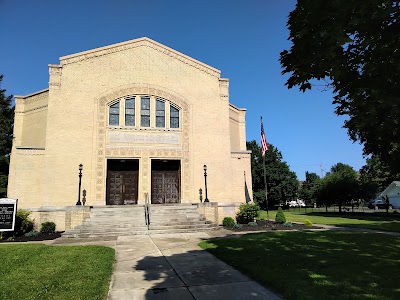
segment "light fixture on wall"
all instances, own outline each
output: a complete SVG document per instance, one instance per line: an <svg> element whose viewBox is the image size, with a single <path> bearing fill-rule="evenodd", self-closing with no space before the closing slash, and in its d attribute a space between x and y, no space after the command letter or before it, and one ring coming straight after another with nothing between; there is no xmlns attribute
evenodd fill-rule
<svg viewBox="0 0 400 300"><path fill-rule="evenodd" d="M203 169L204 169L205 186L205 197L204 202L209 202L207 191L207 167L204 163Z"/></svg>

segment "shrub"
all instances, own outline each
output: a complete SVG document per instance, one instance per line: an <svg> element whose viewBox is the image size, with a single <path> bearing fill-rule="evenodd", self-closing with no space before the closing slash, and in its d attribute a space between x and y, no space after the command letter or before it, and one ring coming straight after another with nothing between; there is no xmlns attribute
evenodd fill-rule
<svg viewBox="0 0 400 300"><path fill-rule="evenodd" d="M293 227L293 226L292 222L286 222L282 224L283 226L288 227Z"/></svg>
<svg viewBox="0 0 400 300"><path fill-rule="evenodd" d="M34 225L32 220L29 218L30 212L28 211L22 210L18 210L16 214L15 226L14 231L14 235L22 235L33 230Z"/></svg>
<svg viewBox="0 0 400 300"><path fill-rule="evenodd" d="M236 218L238 223L245 224L250 223L248 222L253 222L256 217L258 217L260 209L261 208L257 205L248 203L250 204L241 204L239 207L239 211Z"/></svg>
<svg viewBox="0 0 400 300"><path fill-rule="evenodd" d="M34 230L33 230L29 232L24 234L25 237L37 237L39 234L40 233Z"/></svg>
<svg viewBox="0 0 400 300"><path fill-rule="evenodd" d="M248 226L252 226L255 227L259 225L255 222L250 222L249 221Z"/></svg>
<svg viewBox="0 0 400 300"><path fill-rule="evenodd" d="M40 233L45 234L50 234L55 233L56 226L54 222L45 222L41 224L41 226Z"/></svg>
<svg viewBox="0 0 400 300"><path fill-rule="evenodd" d="M242 225L240 224L236 224L232 227L238 229L242 228Z"/></svg>
<svg viewBox="0 0 400 300"><path fill-rule="evenodd" d="M233 227L235 224L235 220L231 217L226 217L224 218L222 223L224 227Z"/></svg>
<svg viewBox="0 0 400 300"><path fill-rule="evenodd" d="M278 211L275 218L275 222L281 224L285 223L286 221L286 219L281 207L280 208L279 206Z"/></svg>
<svg viewBox="0 0 400 300"><path fill-rule="evenodd" d="M306 219L304 221L304 225L309 226L313 226L313 224L310 220Z"/></svg>

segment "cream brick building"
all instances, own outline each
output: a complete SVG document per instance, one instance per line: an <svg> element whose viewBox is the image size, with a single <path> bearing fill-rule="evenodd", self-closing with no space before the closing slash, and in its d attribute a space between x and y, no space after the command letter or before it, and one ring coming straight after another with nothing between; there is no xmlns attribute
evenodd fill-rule
<svg viewBox="0 0 400 300"><path fill-rule="evenodd" d="M251 196L250 152L246 150L245 119L245 109L238 108L229 103L228 79L220 78L220 71L163 45L147 38L141 38L117 44L62 57L58 65L49 65L49 88L26 96L16 96L14 140L11 158L8 191L8 197L19 199L19 208L59 207L76 205L78 197L78 165L83 164L82 189L86 190L86 205L127 204L143 204L146 193L152 203L199 203L199 189L204 189L204 177L203 164L207 165L208 198L213 202L245 202L245 182Z"/></svg>

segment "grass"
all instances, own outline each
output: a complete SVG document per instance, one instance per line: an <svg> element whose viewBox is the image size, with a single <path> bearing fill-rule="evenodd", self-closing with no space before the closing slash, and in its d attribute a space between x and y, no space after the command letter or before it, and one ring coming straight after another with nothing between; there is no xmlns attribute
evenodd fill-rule
<svg viewBox="0 0 400 300"><path fill-rule="evenodd" d="M400 238L380 234L334 231L293 231L289 232L277 232L250 234L237 238L218 239L200 242L201 247L267 287L282 295L286 299L400 299L399 273L400 267Z"/></svg>
<svg viewBox="0 0 400 300"><path fill-rule="evenodd" d="M365 228L378 230L400 232L400 216L394 215L393 214L388 216L371 213L353 213L347 212L342 214L331 212L313 212L306 213L303 208L302 211L289 211L285 210L284 212L287 221L296 222L302 222L306 219L310 220L313 224L321 224L351 227ZM270 219L274 219L277 211L270 211L269 214ZM266 219L266 211L261 211L260 218Z"/></svg>
<svg viewBox="0 0 400 300"><path fill-rule="evenodd" d="M9 300L16 299L66 299L70 300L77 299L106 299L115 256L115 252L112 248L96 246L49 246L41 244L28 244L26 245L0 245L1 260L0 275L0 298Z"/></svg>

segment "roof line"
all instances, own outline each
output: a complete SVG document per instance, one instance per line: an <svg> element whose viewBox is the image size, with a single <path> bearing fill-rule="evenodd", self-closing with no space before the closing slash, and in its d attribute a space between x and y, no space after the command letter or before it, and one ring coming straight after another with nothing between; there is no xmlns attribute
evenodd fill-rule
<svg viewBox="0 0 400 300"><path fill-rule="evenodd" d="M141 38L135 39L106 46L101 47L72 54L60 57L60 61L62 61L83 56L85 56L119 47L127 46L128 45L143 42L148 42L154 45L162 48L172 52L176 55L182 56L182 57L202 66L210 70L219 74L222 72L215 68L195 59L180 52L162 44L155 41L147 37L143 37ZM125 50L124 48L120 50Z"/></svg>
<svg viewBox="0 0 400 300"><path fill-rule="evenodd" d="M13 97L17 98L21 98L23 99L31 97L39 94L44 93L49 91L49 88L48 88L41 90L27 95L21 96L23 95L16 95Z"/></svg>
<svg viewBox="0 0 400 300"><path fill-rule="evenodd" d="M244 108L240 108L236 106L231 103L229 103L230 106L240 111L245 111L248 109Z"/></svg>

